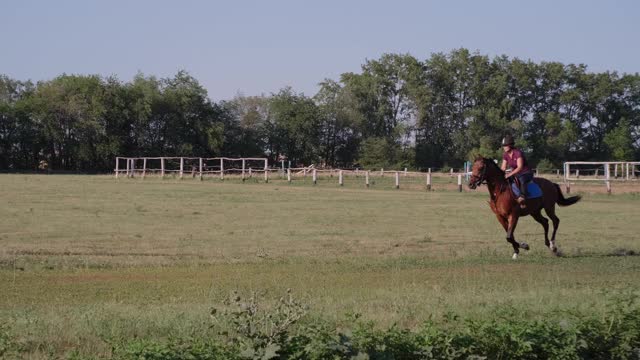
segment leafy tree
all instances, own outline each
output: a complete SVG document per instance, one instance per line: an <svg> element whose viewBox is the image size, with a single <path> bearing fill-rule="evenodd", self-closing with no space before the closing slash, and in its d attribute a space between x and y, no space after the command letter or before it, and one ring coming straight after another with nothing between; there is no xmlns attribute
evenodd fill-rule
<svg viewBox="0 0 640 360"><path fill-rule="evenodd" d="M351 100L343 87L337 82L330 80L326 80L320 83L320 89L314 98L318 105L319 115L321 120L320 131L320 151L323 163L335 167L348 167L353 165L362 136L358 126L359 119L361 119L360 114L356 113L351 105Z"/></svg>
<svg viewBox="0 0 640 360"><path fill-rule="evenodd" d="M616 128L613 129L605 135L604 142L610 151L610 159L621 161L632 161L634 155L633 142L631 132L630 123L627 119L622 119Z"/></svg>
<svg viewBox="0 0 640 360"><path fill-rule="evenodd" d="M138 74L129 82L92 75L64 75L34 84L0 75L0 169L35 169L40 160L47 160L53 169L80 171L109 171L116 156L268 156L273 163L281 153L297 164L315 163L343 167L363 165L394 167L435 167L459 163L480 153L486 156L500 157L499 141L507 133L514 135L519 146L525 149L532 163L541 162L556 166L567 160L637 159L640 153L640 74L592 73L583 65L525 61L501 56L493 58L458 48L449 53L437 53L422 61L407 54L384 54L378 59L366 60L359 73L343 73L337 81L327 79L321 82L319 91L312 99L287 88L269 96L246 97L240 95L228 101L212 102L199 82L185 70L165 79Z"/></svg>
<svg viewBox="0 0 640 360"><path fill-rule="evenodd" d="M318 109L312 99L306 97L302 94L297 94L290 88L285 88L270 98L270 121L266 124L267 130L267 143L274 154L285 154L293 164L302 165L309 165L318 161L319 149L320 117Z"/></svg>
<svg viewBox="0 0 640 360"><path fill-rule="evenodd" d="M225 153L229 155L246 157L257 156L262 156L268 149L265 141L266 137L266 125L270 118L269 102L268 98L264 96L252 96L250 97L238 95L233 100L222 103L222 107L230 114L229 122L225 124ZM275 161L275 157L271 159Z"/></svg>
<svg viewBox="0 0 640 360"><path fill-rule="evenodd" d="M12 79L4 75L0 75L0 169L35 169L38 162L38 155L42 146L42 141L37 126L29 115L29 97L33 91L33 84L29 82L23 82Z"/></svg>
<svg viewBox="0 0 640 360"><path fill-rule="evenodd" d="M62 75L50 81L39 83L32 97L33 114L34 121L42 126L47 155L49 159L49 165L54 169L77 170L89 170L93 168L98 158L96 147L104 135L104 127L100 123L104 109L102 101L103 91L103 81L97 76Z"/></svg>

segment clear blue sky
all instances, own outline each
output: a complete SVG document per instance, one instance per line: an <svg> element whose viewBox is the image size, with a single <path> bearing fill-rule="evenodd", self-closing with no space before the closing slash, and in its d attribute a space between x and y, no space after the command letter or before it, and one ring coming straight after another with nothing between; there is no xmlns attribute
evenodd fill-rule
<svg viewBox="0 0 640 360"><path fill-rule="evenodd" d="M586 64L591 71L640 72L640 1L564 1L560 0L450 1L357 0L285 1L219 1L99 0L55 1L0 0L0 72L20 80L47 80L63 73L114 75L127 82L138 72L167 78L182 69L189 71L208 91L214 101L230 99L239 92L248 95L270 94L286 86L310 96L317 92L317 83L326 78L337 79L342 72L359 71L364 60L379 58L382 53L408 53L423 61L435 52L445 52L462 47L491 56L503 54L524 59Z"/></svg>

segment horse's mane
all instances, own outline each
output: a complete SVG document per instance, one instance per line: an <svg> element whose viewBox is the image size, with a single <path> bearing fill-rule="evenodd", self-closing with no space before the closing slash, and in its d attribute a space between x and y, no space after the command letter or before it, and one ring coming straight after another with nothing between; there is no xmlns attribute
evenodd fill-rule
<svg viewBox="0 0 640 360"><path fill-rule="evenodd" d="M504 176L505 172L494 162L494 160L486 158L484 158L485 164L489 164L497 170L500 175Z"/></svg>
<svg viewBox="0 0 640 360"><path fill-rule="evenodd" d="M480 159L484 162L485 166L490 166L494 168L503 178L505 173L496 163L495 163L493 159L487 158L480 156L479 155L476 159L476 160L480 160Z"/></svg>

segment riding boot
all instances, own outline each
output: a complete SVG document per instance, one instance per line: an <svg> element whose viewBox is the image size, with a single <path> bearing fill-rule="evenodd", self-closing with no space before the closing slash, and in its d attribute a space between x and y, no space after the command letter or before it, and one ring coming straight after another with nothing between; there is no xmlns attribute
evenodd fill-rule
<svg viewBox="0 0 640 360"><path fill-rule="evenodd" d="M516 199L521 209L525 209L526 207L526 201L524 196L522 195Z"/></svg>
<svg viewBox="0 0 640 360"><path fill-rule="evenodd" d="M526 207L526 200L525 202L527 191L526 193L527 188L527 184L522 180L520 180L520 195L517 199L517 201L519 204L521 209L525 209Z"/></svg>

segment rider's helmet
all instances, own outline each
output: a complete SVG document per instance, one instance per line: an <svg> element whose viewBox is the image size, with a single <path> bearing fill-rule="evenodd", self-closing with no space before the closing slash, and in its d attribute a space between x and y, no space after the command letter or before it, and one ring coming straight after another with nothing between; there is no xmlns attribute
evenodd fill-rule
<svg viewBox="0 0 640 360"><path fill-rule="evenodd" d="M513 137L511 135L507 135L502 139L501 146L513 146L515 142L514 141Z"/></svg>

